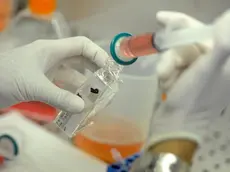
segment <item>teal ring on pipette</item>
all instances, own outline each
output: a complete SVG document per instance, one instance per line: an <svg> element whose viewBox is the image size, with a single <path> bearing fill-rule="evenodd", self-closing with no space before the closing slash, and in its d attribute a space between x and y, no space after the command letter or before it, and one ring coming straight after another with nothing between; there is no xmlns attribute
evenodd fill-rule
<svg viewBox="0 0 230 172"><path fill-rule="evenodd" d="M0 141L3 139L7 139L8 140L12 143L13 147L13 152L16 157L19 153L19 150L18 145L14 138L9 135L5 134L0 136ZM11 159L5 158L3 159L8 160L9 160Z"/></svg>
<svg viewBox="0 0 230 172"><path fill-rule="evenodd" d="M124 33L117 34L113 39L111 42L110 47L110 52L112 57L118 64L123 65L130 65L134 63L138 58L139 57L133 58L129 61L125 61L121 60L117 54L115 48L116 50L116 45L117 41L121 39L122 38L133 36L129 33L122 32Z"/></svg>

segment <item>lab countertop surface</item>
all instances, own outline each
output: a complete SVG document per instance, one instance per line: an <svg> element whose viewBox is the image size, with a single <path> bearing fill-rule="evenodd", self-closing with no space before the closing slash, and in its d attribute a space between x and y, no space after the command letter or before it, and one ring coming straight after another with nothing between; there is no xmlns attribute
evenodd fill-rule
<svg viewBox="0 0 230 172"><path fill-rule="evenodd" d="M11 135L18 141L20 149L20 155L15 159L11 161L0 167L0 172L28 172L26 171L35 172L98 172L106 172L106 164L103 163L73 147L65 141L56 136L37 125L26 119L16 112L12 112L7 115L0 118L0 134L6 133Z"/></svg>

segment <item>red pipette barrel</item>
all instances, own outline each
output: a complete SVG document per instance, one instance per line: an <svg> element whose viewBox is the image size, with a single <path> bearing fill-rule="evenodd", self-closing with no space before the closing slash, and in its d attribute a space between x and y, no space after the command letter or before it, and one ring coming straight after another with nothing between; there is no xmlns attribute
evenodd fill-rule
<svg viewBox="0 0 230 172"><path fill-rule="evenodd" d="M114 37L114 38L112 42L111 41L110 50L111 54L115 61L122 65L129 65L135 62L138 57L140 56L144 56L156 53L158 53L158 52L154 44L154 34L152 33L148 33L136 36L132 36L131 34L127 33L121 33Z"/></svg>

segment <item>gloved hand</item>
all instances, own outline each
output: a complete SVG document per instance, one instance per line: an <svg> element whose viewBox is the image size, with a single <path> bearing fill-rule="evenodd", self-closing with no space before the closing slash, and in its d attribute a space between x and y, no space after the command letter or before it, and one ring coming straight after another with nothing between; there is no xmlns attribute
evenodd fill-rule
<svg viewBox="0 0 230 172"><path fill-rule="evenodd" d="M155 112L152 120L151 129L151 136L148 144L153 145L166 140L176 139L189 140L199 143L202 141L202 137L211 121L215 116L220 115L221 111L230 103L230 70L228 66L230 62L229 58L230 52L230 28L228 24L230 21L230 12L228 12L223 15L215 22L214 31L214 40L205 40L203 42L196 44L169 50L161 55L161 59L157 68L157 73L160 84L160 88L167 92L167 100L161 103ZM184 14L171 12L159 12L157 15L157 19L168 27L167 25L172 25L176 29L187 27L196 27L203 24L202 23Z"/></svg>
<svg viewBox="0 0 230 172"><path fill-rule="evenodd" d="M173 85L179 77L183 71L187 69L193 62L203 54L204 54L209 51L213 48L213 40L211 39L209 40L205 40L196 44L171 49L163 53L160 57L160 61L157 66L157 74L158 76L161 89L167 92ZM194 28L201 27L205 24L185 14L177 12L163 11L160 12L158 12L156 17L158 22L165 28L162 28L168 31L166 32L170 32L170 30L179 30L185 28Z"/></svg>
<svg viewBox="0 0 230 172"><path fill-rule="evenodd" d="M25 46L14 49L0 54L0 108L5 108L20 102L35 101L41 101L56 107L67 112L76 113L80 111L84 108L84 101L79 97L54 85L53 83L49 81L45 74L58 64L70 58L80 58L80 56L87 58L101 67L105 64L108 54L98 46L87 38L83 37L72 37L74 38L69 38L57 40L39 40Z"/></svg>

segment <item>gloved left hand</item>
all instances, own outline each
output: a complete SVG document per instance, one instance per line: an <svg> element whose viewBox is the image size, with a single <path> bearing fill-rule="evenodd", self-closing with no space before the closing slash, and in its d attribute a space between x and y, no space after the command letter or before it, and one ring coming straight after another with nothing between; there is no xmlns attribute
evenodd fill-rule
<svg viewBox="0 0 230 172"><path fill-rule="evenodd" d="M14 49L0 54L0 108L5 108L20 102L39 101L49 104L67 112L76 113L80 111L84 108L84 101L79 97L67 91L57 87L47 78L45 74L58 64L64 60L75 57L80 59L79 55L87 58L101 67L105 64L108 54L98 46L87 38L83 37L72 37L74 38L69 38L57 40L39 40L25 46Z"/></svg>

